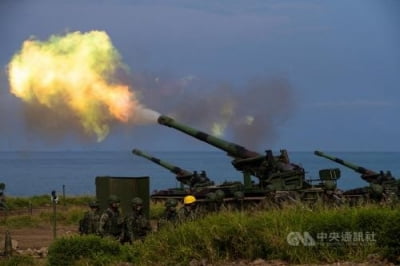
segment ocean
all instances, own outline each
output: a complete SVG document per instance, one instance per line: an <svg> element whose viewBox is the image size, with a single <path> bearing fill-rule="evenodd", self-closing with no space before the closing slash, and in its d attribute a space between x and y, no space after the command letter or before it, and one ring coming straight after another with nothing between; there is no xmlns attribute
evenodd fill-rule
<svg viewBox="0 0 400 266"><path fill-rule="evenodd" d="M28 196L50 194L53 189L61 194L64 186L66 195L96 195L95 176L136 177L149 176L151 191L159 189L169 188L178 186L175 175L164 168L144 158L134 155L129 151L111 151L107 152L89 151L85 152L78 151L55 152L0 152L0 181L6 184L5 194L12 196ZM146 152L165 161L190 171L198 171L205 170L210 178L217 184L227 181L242 181L242 174L235 170L231 164L231 160L225 153L216 151L206 152ZM319 169L340 167L342 175L338 182L338 187L344 190L361 186L368 185L360 177L358 173L324 158L315 155L311 152L289 152L291 162L298 164L305 168L307 178L313 179L317 178ZM375 171L390 170L394 176L400 177L400 152L325 152L331 155Z"/></svg>

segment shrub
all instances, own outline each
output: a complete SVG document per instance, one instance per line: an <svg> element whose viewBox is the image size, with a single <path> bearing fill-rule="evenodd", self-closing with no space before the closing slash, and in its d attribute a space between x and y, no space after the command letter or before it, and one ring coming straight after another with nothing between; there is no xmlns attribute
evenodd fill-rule
<svg viewBox="0 0 400 266"><path fill-rule="evenodd" d="M360 208L320 209L306 210L302 208L292 208L266 211L226 212L211 215L193 222L189 222L176 227L168 227L150 235L144 241L127 248L124 259L135 264L148 265L173 265L178 263L189 264L192 259L200 260L206 258L208 262L215 263L239 259L244 260L252 260L257 258L270 259L283 259L290 263L319 263L343 261L364 261L368 259L368 255L383 252L385 257L393 260L399 256L399 246L400 218L394 219L399 212L389 208L382 208L368 206ZM286 238L290 232L308 233L316 240L316 246L306 246L301 244L297 246L289 245ZM343 240L346 232L352 236L360 232L365 236L367 232L374 232L386 237L377 242L373 241ZM329 241L331 234L339 234L339 241ZM325 242L316 236L320 233L326 234Z"/></svg>
<svg viewBox="0 0 400 266"><path fill-rule="evenodd" d="M162 203L156 202L158 203L151 203L150 206L150 219L154 219L158 220L162 215L165 209L164 204Z"/></svg>
<svg viewBox="0 0 400 266"><path fill-rule="evenodd" d="M380 234L377 235L377 244L381 250L381 254L386 258L395 263L400 263L400 211L397 210L397 212L386 220L383 224L383 229Z"/></svg>
<svg viewBox="0 0 400 266"><path fill-rule="evenodd" d="M75 236L57 239L49 248L48 261L50 265L72 265L80 260L85 261L91 261L94 263L88 263L91 265L95 264L100 265L106 265L115 260L121 255L121 247L119 243L111 239L97 237L99 236L89 235L87 236Z"/></svg>

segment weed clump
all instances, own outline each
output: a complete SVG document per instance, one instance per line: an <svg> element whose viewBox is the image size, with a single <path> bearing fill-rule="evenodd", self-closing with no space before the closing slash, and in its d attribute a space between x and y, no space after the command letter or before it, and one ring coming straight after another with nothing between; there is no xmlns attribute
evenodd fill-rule
<svg viewBox="0 0 400 266"><path fill-rule="evenodd" d="M57 239L49 248L48 255L48 263L51 265L73 265L80 261L91 262L87 265L108 265L113 261L117 261L121 253L121 245L117 242L111 239L97 237L99 236L90 235L86 236L75 236Z"/></svg>

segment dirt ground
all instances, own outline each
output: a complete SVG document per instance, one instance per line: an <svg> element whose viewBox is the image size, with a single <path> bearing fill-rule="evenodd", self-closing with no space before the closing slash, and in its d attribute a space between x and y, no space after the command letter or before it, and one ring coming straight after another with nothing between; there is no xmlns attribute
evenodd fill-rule
<svg viewBox="0 0 400 266"><path fill-rule="evenodd" d="M9 230L12 240L14 240L14 243L17 243L17 248L24 250L29 248L32 249L39 249L44 247L48 247L52 242L54 238L53 231L51 226L41 226L33 228L11 229ZM78 234L78 226L65 226L61 225L57 227L56 237L68 235ZM5 236L7 229L4 227L0 227L0 250L4 250L4 242Z"/></svg>

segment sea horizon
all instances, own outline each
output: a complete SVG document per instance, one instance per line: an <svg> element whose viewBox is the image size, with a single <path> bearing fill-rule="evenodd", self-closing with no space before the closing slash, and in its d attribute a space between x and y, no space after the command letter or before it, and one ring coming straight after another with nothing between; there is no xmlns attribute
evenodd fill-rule
<svg viewBox="0 0 400 266"><path fill-rule="evenodd" d="M0 182L6 183L6 194L14 196L30 196L44 194L49 194L51 190L61 191L64 185L67 195L96 195L95 176L137 177L150 176L150 191L175 187L179 186L174 174L168 170L146 159L134 155L130 150L86 150L18 151L0 151ZM242 174L231 165L232 158L221 151L160 151L142 150L150 155L189 171L198 171L205 170L208 174L209 178L217 184L227 181L243 181ZM342 176L338 181L338 187L344 190L369 185L360 178L360 174L352 170L327 159L314 155L313 151L288 151L291 162L302 166L306 172L306 179L314 179L318 177L319 170L329 168L337 168L341 170ZM395 177L400 175L400 152L330 151L322 150L323 152L376 172L390 170ZM257 178L253 178L256 183ZM275 155L279 153L274 151Z"/></svg>

